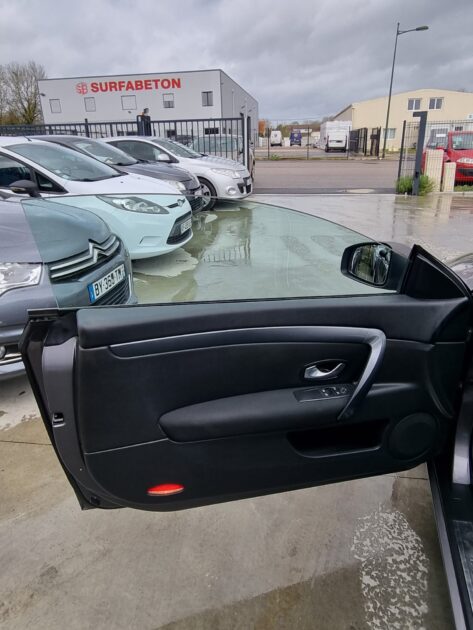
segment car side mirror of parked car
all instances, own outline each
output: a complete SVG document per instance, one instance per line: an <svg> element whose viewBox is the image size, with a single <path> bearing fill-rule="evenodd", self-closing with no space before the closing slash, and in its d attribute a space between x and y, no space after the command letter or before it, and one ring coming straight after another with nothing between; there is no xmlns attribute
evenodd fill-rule
<svg viewBox="0 0 473 630"><path fill-rule="evenodd" d="M408 260L409 249L399 246L403 251L395 251L389 244L374 242L354 244L346 248L342 256L341 271L344 275L364 284L389 290L398 290L403 278Z"/></svg>
<svg viewBox="0 0 473 630"><path fill-rule="evenodd" d="M171 161L170 157L166 154L164 153L160 153L157 158L157 161L160 162L166 163L170 163Z"/></svg>
<svg viewBox="0 0 473 630"><path fill-rule="evenodd" d="M9 187L14 193L19 194L27 194L31 197L41 197L36 184L30 180L18 180L9 185Z"/></svg>

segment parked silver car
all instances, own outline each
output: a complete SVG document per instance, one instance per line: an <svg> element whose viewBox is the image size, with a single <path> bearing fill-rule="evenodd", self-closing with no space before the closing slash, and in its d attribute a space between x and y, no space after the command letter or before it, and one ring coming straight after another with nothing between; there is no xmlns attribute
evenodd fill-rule
<svg viewBox="0 0 473 630"><path fill-rule="evenodd" d="M32 199L21 202L0 201L0 313L0 380L21 374L24 368L18 348L18 343L28 317L28 310L56 307L58 303L65 307L135 303L130 258L127 251L118 237L111 233L104 221L91 212L41 199Z"/></svg>

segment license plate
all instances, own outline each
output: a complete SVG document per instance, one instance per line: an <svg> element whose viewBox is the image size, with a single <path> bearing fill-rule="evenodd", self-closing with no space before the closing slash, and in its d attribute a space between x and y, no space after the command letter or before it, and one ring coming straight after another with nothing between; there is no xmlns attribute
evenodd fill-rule
<svg viewBox="0 0 473 630"><path fill-rule="evenodd" d="M190 229L191 229L192 223L191 217L184 222L180 225L181 235Z"/></svg>
<svg viewBox="0 0 473 630"><path fill-rule="evenodd" d="M91 304L95 302L121 282L126 278L125 265L121 265L100 279L88 285L89 298Z"/></svg>

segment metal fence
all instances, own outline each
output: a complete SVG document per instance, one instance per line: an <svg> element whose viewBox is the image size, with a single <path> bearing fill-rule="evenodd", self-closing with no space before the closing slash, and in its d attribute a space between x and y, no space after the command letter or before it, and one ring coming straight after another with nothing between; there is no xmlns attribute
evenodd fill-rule
<svg viewBox="0 0 473 630"><path fill-rule="evenodd" d="M425 135L420 148L422 153L427 149L446 149L448 141L453 142L454 138L461 136L461 132L467 132L471 138L470 142L473 149L473 120L427 121L425 129ZM398 172L398 177L414 177L416 168L416 159L417 149L419 145L419 139L420 121L404 121L402 133Z"/></svg>
<svg viewBox="0 0 473 630"><path fill-rule="evenodd" d="M372 128L370 133L368 128L363 128L352 130L350 131L349 148L351 154L360 154L365 156L369 155L373 157L379 157L381 129L379 126L375 128Z"/></svg>
<svg viewBox="0 0 473 630"><path fill-rule="evenodd" d="M198 152L229 158L243 163L248 167L250 163L250 153L253 142L249 118L241 116L230 118L170 120L151 120L149 134L143 134L143 126L137 121L124 121L90 122L86 119L82 122L72 123L25 125L6 125L0 126L0 136L71 135L83 136L98 139L111 136L146 135L174 140L186 145Z"/></svg>

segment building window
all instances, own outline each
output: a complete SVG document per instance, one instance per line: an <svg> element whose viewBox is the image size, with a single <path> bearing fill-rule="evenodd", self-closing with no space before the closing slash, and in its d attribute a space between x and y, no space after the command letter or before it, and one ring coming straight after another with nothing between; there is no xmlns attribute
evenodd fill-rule
<svg viewBox="0 0 473 630"><path fill-rule="evenodd" d="M441 97L436 97L434 98L430 98L429 103L429 108L430 110L441 109L443 105L443 98Z"/></svg>
<svg viewBox="0 0 473 630"><path fill-rule="evenodd" d="M137 108L136 100L136 96L134 95L128 95L124 96L121 96L122 110L136 110Z"/></svg>
<svg viewBox="0 0 473 630"><path fill-rule="evenodd" d="M95 97L85 97L84 99L85 111L88 112L95 112L96 108Z"/></svg>
<svg viewBox="0 0 473 630"><path fill-rule="evenodd" d="M387 130L387 134L386 139L389 140L395 139L396 129L397 128L388 128ZM383 136L384 138L385 131L384 127L383 130Z"/></svg>
<svg viewBox="0 0 473 630"><path fill-rule="evenodd" d="M164 108L174 108L174 93L167 93L163 94L163 102Z"/></svg>
<svg viewBox="0 0 473 630"><path fill-rule="evenodd" d="M420 110L421 106L421 99L419 98L410 98L412 99L408 99L408 110Z"/></svg>
<svg viewBox="0 0 473 630"><path fill-rule="evenodd" d="M213 91L205 91L203 92L202 93L202 106L204 107L209 106L213 106Z"/></svg>
<svg viewBox="0 0 473 630"><path fill-rule="evenodd" d="M49 99L50 109L51 109L51 113L61 113L62 111L61 106L60 99Z"/></svg>

